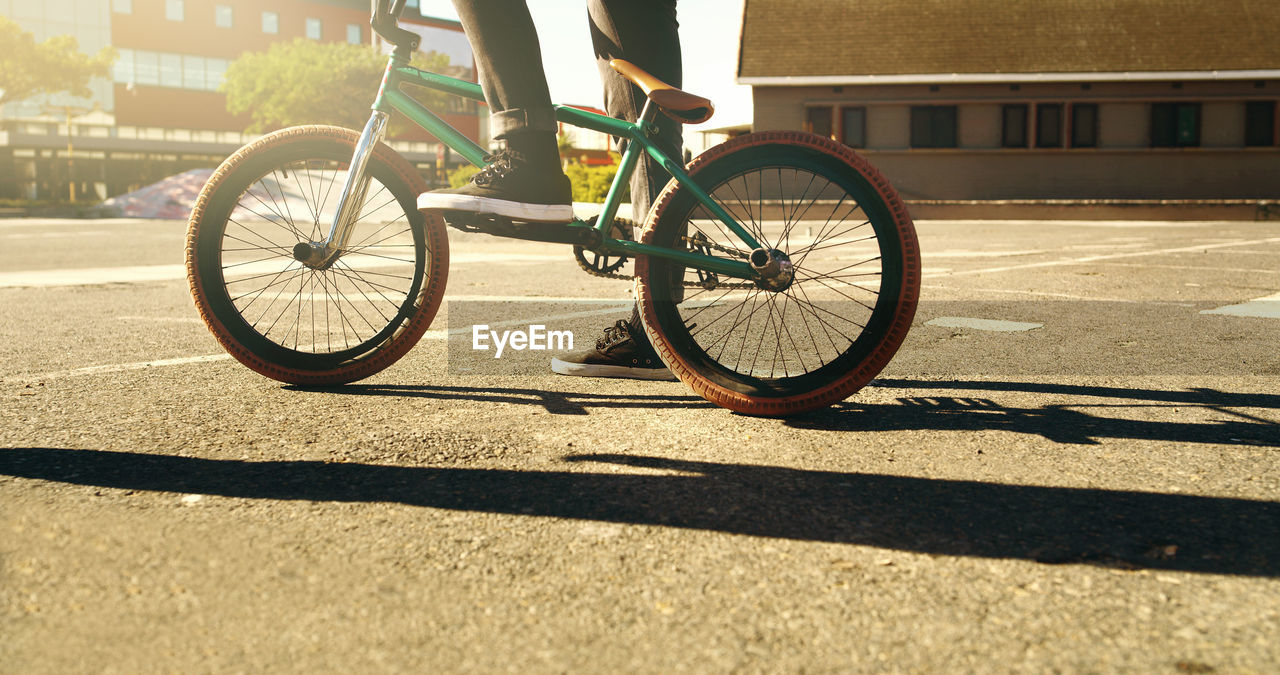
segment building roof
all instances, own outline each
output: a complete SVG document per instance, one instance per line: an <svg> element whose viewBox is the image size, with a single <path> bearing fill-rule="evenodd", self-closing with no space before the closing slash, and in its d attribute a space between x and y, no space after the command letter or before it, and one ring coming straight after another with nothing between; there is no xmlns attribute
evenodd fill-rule
<svg viewBox="0 0 1280 675"><path fill-rule="evenodd" d="M1113 74L1175 75L1182 80L1195 73L1232 73L1248 78L1280 74L1280 0L745 0L738 76L746 84L823 82L910 81L912 76L959 75L1031 77L1045 79L1044 74L1093 74L1104 80Z"/></svg>

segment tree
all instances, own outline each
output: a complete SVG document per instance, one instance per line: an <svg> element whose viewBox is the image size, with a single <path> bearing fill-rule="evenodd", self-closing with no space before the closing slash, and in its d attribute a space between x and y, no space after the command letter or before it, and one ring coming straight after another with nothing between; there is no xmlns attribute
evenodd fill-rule
<svg viewBox="0 0 1280 675"><path fill-rule="evenodd" d="M304 124L333 124L360 129L368 118L386 63L386 57L365 46L342 43L324 43L300 38L291 42L274 44L265 52L245 54L231 64L225 75L222 91L226 94L228 111L234 114L248 113L251 119L250 132L260 132L275 128ZM423 70L441 71L449 65L449 56L433 52L415 54L412 65ZM443 107L448 96L437 92L426 92L415 97L430 107Z"/></svg>
<svg viewBox="0 0 1280 675"><path fill-rule="evenodd" d="M80 52L76 39L68 35L53 36L41 43L36 43L33 34L6 17L0 16L0 105L22 100L38 95L65 91L82 97L91 95L88 85L92 77L106 77L117 55L113 48L105 47L93 57Z"/></svg>

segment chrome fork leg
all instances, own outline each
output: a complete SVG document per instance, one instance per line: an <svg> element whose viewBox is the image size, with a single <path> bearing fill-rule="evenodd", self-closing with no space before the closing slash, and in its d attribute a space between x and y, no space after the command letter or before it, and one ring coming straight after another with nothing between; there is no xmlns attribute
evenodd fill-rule
<svg viewBox="0 0 1280 675"><path fill-rule="evenodd" d="M328 236L320 247L327 252L330 261L340 255L348 243L355 220L363 203L370 181L366 171L369 159L375 147L385 136L389 114L379 111L374 111L364 128L354 151L349 170L339 201L335 218Z"/></svg>

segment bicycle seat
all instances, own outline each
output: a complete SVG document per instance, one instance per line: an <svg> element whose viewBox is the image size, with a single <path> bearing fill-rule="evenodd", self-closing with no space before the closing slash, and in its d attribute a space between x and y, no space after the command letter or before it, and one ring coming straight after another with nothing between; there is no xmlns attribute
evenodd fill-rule
<svg viewBox="0 0 1280 675"><path fill-rule="evenodd" d="M619 74L641 88L648 98L667 115L681 122L695 124L708 120L714 114L714 105L710 100L678 89L662 81L630 62L620 59L612 59L609 64Z"/></svg>

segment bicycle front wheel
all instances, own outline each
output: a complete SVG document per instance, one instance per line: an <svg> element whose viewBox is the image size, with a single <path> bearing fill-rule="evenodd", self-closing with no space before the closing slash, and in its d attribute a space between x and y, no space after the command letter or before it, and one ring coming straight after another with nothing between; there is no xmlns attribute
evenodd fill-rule
<svg viewBox="0 0 1280 675"><path fill-rule="evenodd" d="M313 269L294 258L294 245L324 239L333 220L358 133L337 127L311 126L286 129L267 135L237 152L219 167L202 190L189 221L186 256L189 284L199 313L220 344L242 364L273 379L294 384L325 385L350 382L377 373L404 355L426 331L442 301L447 275L447 240L442 220L417 211L416 198L427 186L411 165L384 145L378 145L367 166L371 180L346 250L333 264Z"/></svg>
<svg viewBox="0 0 1280 675"><path fill-rule="evenodd" d="M735 138L700 155L687 167L691 177L765 248L783 254L794 272L786 284L762 284L706 273L659 257L639 256L636 262L636 290L646 331L658 354L676 375L709 401L745 414L784 416L824 407L854 394L884 368L902 343L913 319L921 281L918 243L908 211L886 179L848 147L816 135L793 132L763 132ZM747 262L751 252L685 188L673 180L660 196L640 239L646 243Z"/></svg>

